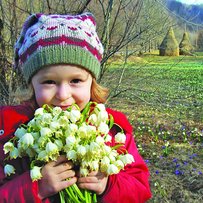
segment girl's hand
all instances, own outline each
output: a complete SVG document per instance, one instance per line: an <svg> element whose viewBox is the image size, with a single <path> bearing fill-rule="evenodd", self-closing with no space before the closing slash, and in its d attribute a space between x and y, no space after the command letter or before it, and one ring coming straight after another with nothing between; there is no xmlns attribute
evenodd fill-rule
<svg viewBox="0 0 203 203"><path fill-rule="evenodd" d="M90 173L89 174L89 175L85 177L78 177L77 184L81 189L85 189L93 191L98 195L102 194L105 190L107 185L108 178L105 173L103 173L99 171L94 171Z"/></svg>
<svg viewBox="0 0 203 203"><path fill-rule="evenodd" d="M68 187L76 183L77 179L75 176L75 172L73 169L73 164L72 162L67 160L68 159L64 156L60 156L56 161L52 161L46 164L42 169L41 174L42 172L42 177L38 182L39 192L38 194L41 199L51 196Z"/></svg>

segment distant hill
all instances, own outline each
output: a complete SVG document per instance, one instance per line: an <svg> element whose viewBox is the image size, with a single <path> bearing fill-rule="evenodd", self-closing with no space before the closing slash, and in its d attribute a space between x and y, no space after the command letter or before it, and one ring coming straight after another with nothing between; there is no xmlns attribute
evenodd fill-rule
<svg viewBox="0 0 203 203"><path fill-rule="evenodd" d="M184 4L175 0L166 0L168 9L176 14L189 21L198 24L202 24L203 27L203 4L199 5L192 5Z"/></svg>

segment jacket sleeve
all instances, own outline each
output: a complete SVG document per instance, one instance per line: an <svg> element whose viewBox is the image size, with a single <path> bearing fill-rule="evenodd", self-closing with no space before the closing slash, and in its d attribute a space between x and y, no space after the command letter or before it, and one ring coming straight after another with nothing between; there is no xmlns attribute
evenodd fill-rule
<svg viewBox="0 0 203 203"><path fill-rule="evenodd" d="M126 131L126 142L125 147L129 153L133 155L135 162L132 163L127 165L124 170L120 171L118 174L109 176L108 184L105 192L101 199L101 202L106 203L110 203L108 202L115 203L125 202L132 203L143 203L147 201L151 196L151 193L149 185L149 172L147 167L144 161L140 155L138 151L135 143L134 138L132 135L131 128L130 131ZM124 123L126 123L126 118L123 114L119 114L119 118L124 119ZM119 121L120 126L122 127L122 121Z"/></svg>
<svg viewBox="0 0 203 203"><path fill-rule="evenodd" d="M8 164L14 165L16 169L16 174L9 177L6 177L4 173L5 157L6 157L3 150L3 145L11 138L16 127L21 123L26 121L25 116L21 115L15 110L16 108L7 107L3 108L1 106L0 111L0 127L4 132L0 137L0 202L9 203L19 202L24 203L36 203L43 202L46 203L51 202L47 199L42 201L38 198L38 183L31 180L30 175L29 168L26 161L24 159L20 159L10 160ZM23 112L23 109L18 109L19 112Z"/></svg>
<svg viewBox="0 0 203 203"><path fill-rule="evenodd" d="M36 188L38 187L37 182L32 182L30 179L29 171L27 171L13 179L9 181L8 181L2 185L1 184L0 191L0 198L2 202L9 203L20 202L24 203L28 202L33 203L38 203L43 202L38 198L37 193L38 189ZM2 167L1 169L1 177L2 175Z"/></svg>

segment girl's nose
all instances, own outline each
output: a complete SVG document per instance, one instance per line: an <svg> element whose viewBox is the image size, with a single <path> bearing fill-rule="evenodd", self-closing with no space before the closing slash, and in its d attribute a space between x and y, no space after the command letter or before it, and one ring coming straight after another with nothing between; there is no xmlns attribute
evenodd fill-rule
<svg viewBox="0 0 203 203"><path fill-rule="evenodd" d="M57 99L64 101L65 100L69 98L70 96L71 98L71 89L69 85L70 84L64 83L63 83L59 85L57 91L56 95Z"/></svg>

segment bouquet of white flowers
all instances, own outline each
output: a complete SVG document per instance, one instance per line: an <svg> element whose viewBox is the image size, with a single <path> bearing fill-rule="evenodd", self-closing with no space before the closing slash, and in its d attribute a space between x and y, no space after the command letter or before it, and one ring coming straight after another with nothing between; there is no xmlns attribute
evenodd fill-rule
<svg viewBox="0 0 203 203"><path fill-rule="evenodd" d="M111 141L112 137L108 134L114 123L113 117L107 113L104 105L93 102L89 102L83 110L82 113L76 104L72 105L64 111L59 107L50 108L47 104L35 111L34 118L26 124L23 124L16 130L13 138L4 144L4 152L9 154L8 158L13 159L26 156L31 157L30 173L31 179L34 181L39 180L42 176L40 171L44 164L57 159L59 155L63 154L77 166L78 166L81 176L87 176L90 171L99 171L106 173L107 175L116 174L128 164L132 163L134 160L133 156L125 150L120 150L122 153L119 152L119 148L124 146L126 137L123 131L116 134L115 137L115 146L108 145ZM87 202L85 203L97 202L96 195L89 191L80 190L75 184L60 192L60 198L62 203L69 202ZM7 164L4 168L5 175L10 175L16 171L12 165Z"/></svg>

